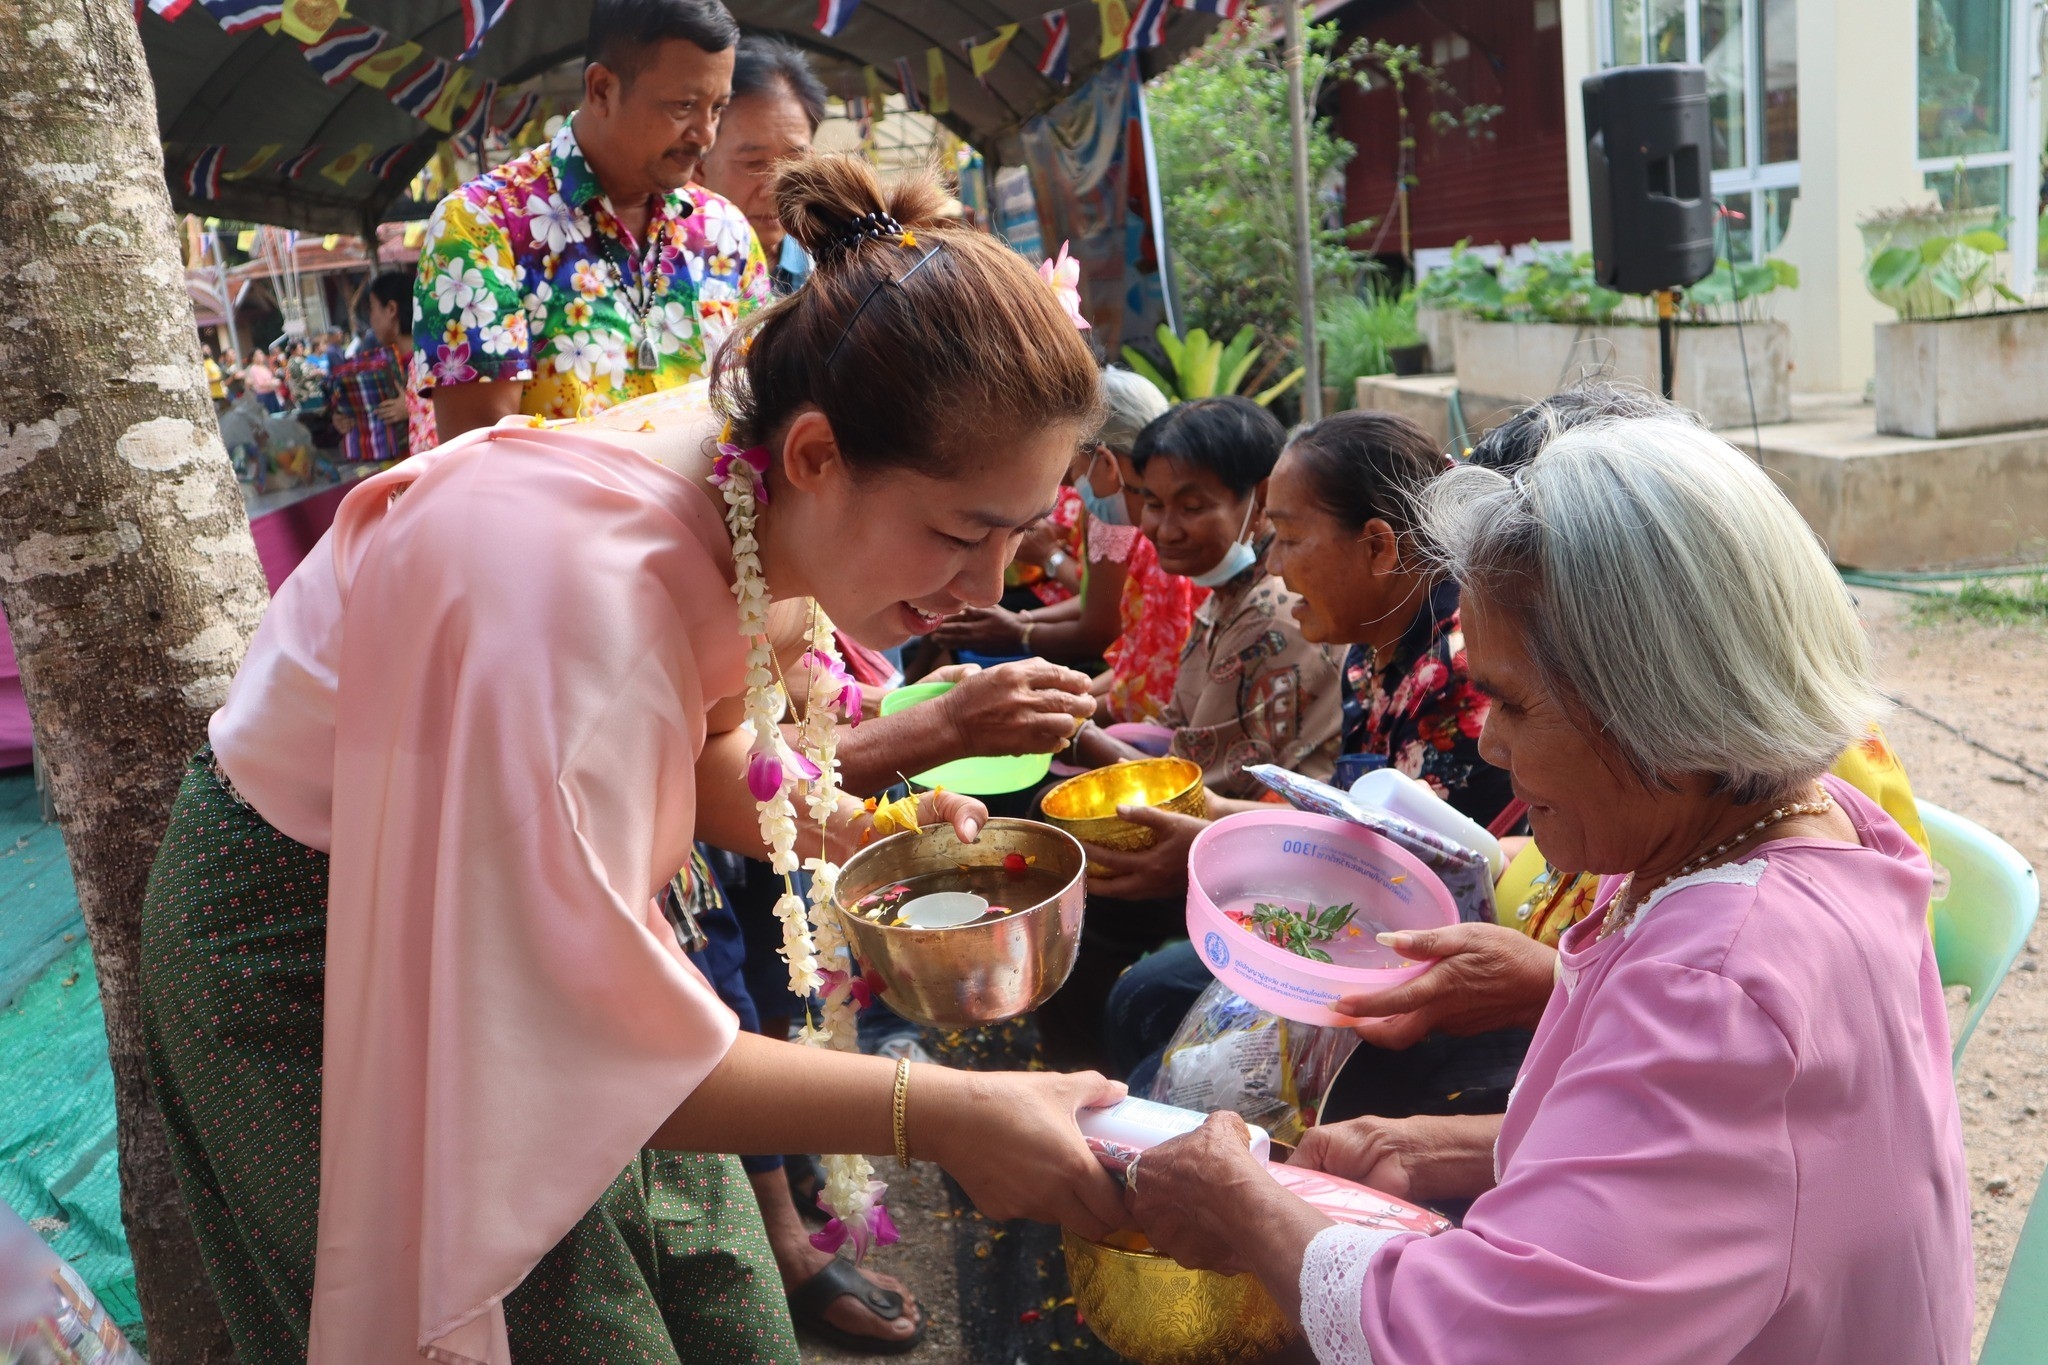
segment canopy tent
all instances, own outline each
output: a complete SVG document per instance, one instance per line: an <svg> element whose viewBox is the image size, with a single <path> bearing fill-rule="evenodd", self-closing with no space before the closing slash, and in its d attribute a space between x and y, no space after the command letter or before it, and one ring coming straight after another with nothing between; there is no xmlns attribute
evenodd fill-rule
<svg viewBox="0 0 2048 1365"><path fill-rule="evenodd" d="M379 88L354 74L326 84L299 40L259 25L230 33L216 14L262 16L279 8L252 0L205 0L180 6L153 0L138 18L154 85L173 201L182 211L324 232L367 233L449 134L395 104L392 95L439 60L454 64L465 43L464 0L353 0L340 24L374 26L387 53L408 42L421 52ZM870 93L869 67L891 93L907 71L924 107L932 105L931 64L943 68L950 109L935 116L992 162L1017 162L1019 125L1062 99L1068 87L1038 70L1052 40L1051 17L1067 20L1067 71L1076 84L1101 66L1102 15L1158 19L1155 44L1140 52L1147 73L1161 69L1209 36L1218 16L1156 0L1081 0L1064 10L1045 8L1050 0L858 0L836 36L818 31L819 0L728 0L744 27L786 37L812 52L827 87L844 99ZM460 109L490 82L505 90L581 55L589 0L526 0L506 7L471 59L453 68L469 73ZM966 45L985 43L1011 24L1019 26L1006 51L977 79ZM851 0L824 0L824 10L844 13ZM1221 0L1195 0L1222 9Z"/></svg>

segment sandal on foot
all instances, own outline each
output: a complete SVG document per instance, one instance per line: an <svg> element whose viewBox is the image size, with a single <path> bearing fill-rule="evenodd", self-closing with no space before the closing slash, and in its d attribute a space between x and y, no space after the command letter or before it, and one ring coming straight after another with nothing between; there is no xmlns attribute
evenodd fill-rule
<svg viewBox="0 0 2048 1365"><path fill-rule="evenodd" d="M907 1337L887 1338L851 1332L830 1323L824 1315L831 1304L843 1297L852 1296L878 1318L891 1322L904 1316L906 1309L904 1297L867 1279L851 1262L837 1258L787 1296L791 1315L798 1328L842 1350L871 1354L901 1355L915 1348L925 1337L927 1323L920 1321L915 1331Z"/></svg>

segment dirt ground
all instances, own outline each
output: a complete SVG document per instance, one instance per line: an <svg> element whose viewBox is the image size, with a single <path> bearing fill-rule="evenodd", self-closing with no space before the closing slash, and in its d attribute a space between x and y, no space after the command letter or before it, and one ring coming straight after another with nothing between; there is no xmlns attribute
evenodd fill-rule
<svg viewBox="0 0 2048 1365"><path fill-rule="evenodd" d="M1973 1191L1978 1290L1977 1342L1980 1346L2010 1257L2048 1157L2048 974L2040 970L2044 935L2038 929L1977 1030L1957 1077ZM1882 682L1893 695L1994 749L2048 771L2048 687L2048 627L1916 620L1906 596L1858 588L1859 602L1874 643ZM962 1341L962 1267L970 1304L988 1292L975 1249L987 1246L987 1232L963 1225L936 1170L924 1167L892 1179L893 1202L905 1241L876 1255L875 1264L911 1284L933 1322L925 1344L904 1359L923 1365L1013 1365L971 1359ZM2010 842L2039 869L2048 867L2048 785L1902 706L1885 725L1920 797L1971 818ZM1070 1309L1060 1327L1046 1333L1041 1350L1018 1355L1017 1364L1104 1357L1071 1323ZM837 1362L865 1359L806 1343L805 1361Z"/></svg>

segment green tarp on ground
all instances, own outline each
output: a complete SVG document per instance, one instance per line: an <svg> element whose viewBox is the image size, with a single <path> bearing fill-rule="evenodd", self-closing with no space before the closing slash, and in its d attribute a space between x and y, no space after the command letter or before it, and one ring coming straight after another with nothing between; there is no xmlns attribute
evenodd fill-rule
<svg viewBox="0 0 2048 1365"><path fill-rule="evenodd" d="M0 1197L72 1264L135 1343L142 1346L139 1306L120 1217L112 1082L98 989L69 867L57 828L43 823L31 777L23 771L0 776Z"/></svg>

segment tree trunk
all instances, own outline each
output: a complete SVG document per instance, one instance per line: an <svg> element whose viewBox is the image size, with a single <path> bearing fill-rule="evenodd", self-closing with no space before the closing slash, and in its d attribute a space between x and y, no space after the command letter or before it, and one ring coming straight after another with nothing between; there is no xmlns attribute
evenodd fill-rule
<svg viewBox="0 0 2048 1365"><path fill-rule="evenodd" d="M129 0L0 0L0 352L0 600L11 624L38 743L69 852L99 977L115 1086L123 1215L155 1365L233 1360L232 1351L196 1248L147 1081L138 994L138 917L149 871L186 760L220 701L266 603L265 584L208 396L158 141L153 91Z"/></svg>

